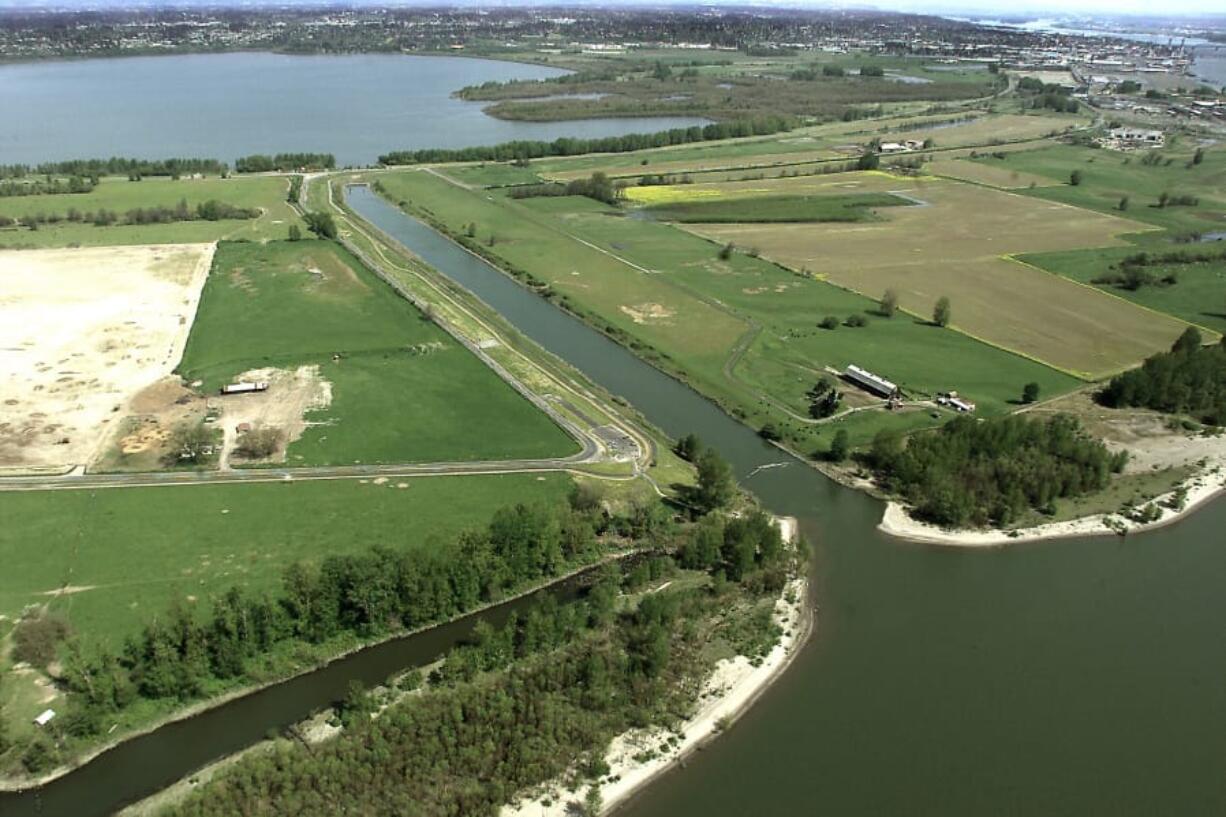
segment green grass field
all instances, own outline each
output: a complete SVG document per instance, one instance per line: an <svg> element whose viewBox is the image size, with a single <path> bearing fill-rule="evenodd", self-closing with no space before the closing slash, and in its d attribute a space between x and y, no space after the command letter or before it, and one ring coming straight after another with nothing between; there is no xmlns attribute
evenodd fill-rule
<svg viewBox="0 0 1226 817"><path fill-rule="evenodd" d="M1093 284L1094 280L1113 273L1111 266L1138 252L1138 248L1130 247L1033 254L1022 256L1020 260L1083 283L1096 286L1103 291L1154 310L1171 315L1220 333L1226 333L1226 261L1219 260L1187 264L1162 264L1145 267L1145 271L1159 280L1172 273L1178 282L1170 285L1155 284L1132 290L1107 283ZM1153 250L1157 254L1177 248L1194 254L1201 250L1217 253L1226 248L1226 242L1191 244Z"/></svg>
<svg viewBox="0 0 1226 817"><path fill-rule="evenodd" d="M561 500L572 480L564 474L530 475L517 474L394 479L384 482L349 480L4 493L0 498L5 523L0 530L0 613L13 620L28 605L47 604L67 617L75 630L88 638L109 638L114 646L175 599L205 602L236 583L256 592L275 587L286 564L363 550L376 544L391 547L447 547L457 531L485 524L497 508L511 503ZM53 591L68 585L80 590L56 597Z"/></svg>
<svg viewBox="0 0 1226 817"><path fill-rule="evenodd" d="M318 241L220 244L179 370L187 381L202 380L210 392L245 371L262 367L289 368L314 364L331 384L332 405L307 414L308 426L300 439L289 447L288 462L307 465L532 458L568 455L579 446L547 417L468 351L393 292L337 244Z"/></svg>
<svg viewBox="0 0 1226 817"><path fill-rule="evenodd" d="M850 195L796 196L772 196L747 199L739 198L700 200L650 206L644 209L652 216L660 220L687 223L760 223L815 222L858 222L876 219L873 208L911 205L910 201L888 194L848 194Z"/></svg>
<svg viewBox="0 0 1226 817"><path fill-rule="evenodd" d="M1157 151L1163 161L1154 165L1144 165L1145 152L1123 153L1102 149L1055 144L1042 149L1006 152L1004 158L981 157L975 161L1004 169L1042 176L1062 182L1058 185L1037 187L1024 192L1030 195L1121 215L1167 229L1174 233L1200 233L1226 229L1226 149L1208 148L1200 165L1188 166L1193 152L1189 146ZM1164 192L1174 195L1190 195L1199 198L1199 205L1157 207L1158 198ZM1074 170L1081 173L1081 183L1075 186L1068 183ZM1128 209L1121 213L1118 208L1124 196L1129 198Z"/></svg>
<svg viewBox="0 0 1226 817"><path fill-rule="evenodd" d="M489 187L539 183L542 179L530 168L518 167L509 163L486 163L474 165L463 165L446 168L446 175L464 184L483 187Z"/></svg>
<svg viewBox="0 0 1226 817"><path fill-rule="evenodd" d="M213 198L236 207L263 209L263 216L251 220L195 221L165 224L97 226L66 222L42 225L35 232L23 227L0 228L0 247L52 247L139 244L197 243L225 239L263 240L285 238L290 224L302 222L285 201L288 181L280 177L253 177L190 179L146 178L139 182L130 182L120 177L105 177L91 193L0 198L0 216L18 218L39 213L64 215L71 207L83 213L103 209L123 213L133 208L172 207L185 198L190 207Z"/></svg>
<svg viewBox="0 0 1226 817"><path fill-rule="evenodd" d="M418 205L456 231L476 219L478 238L490 252L548 282L569 306L624 333L624 342L651 344L638 350L673 371L681 370L689 381L755 426L773 422L789 443L806 452L826 446L831 426L814 426L787 413L808 417L805 393L831 366L841 370L851 362L878 370L918 394L956 388L976 400L987 414L1005 410L1027 381L1039 381L1044 394L1055 395L1075 387L1075 378L952 331L938 329L908 317L886 320L869 316L866 328L819 329L816 324L829 314L843 319L873 310L872 301L827 283L790 272L766 260L735 252L727 261L718 258L719 246L667 224L624 217L617 209L578 197L514 200L461 189L420 171L380 175L389 197ZM857 442L866 442L879 427L912 428L936 423L929 413L861 412L843 421Z"/></svg>

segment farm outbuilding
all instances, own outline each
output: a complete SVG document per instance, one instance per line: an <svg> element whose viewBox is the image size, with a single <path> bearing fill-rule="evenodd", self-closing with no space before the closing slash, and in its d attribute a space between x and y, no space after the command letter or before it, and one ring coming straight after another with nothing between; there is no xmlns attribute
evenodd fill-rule
<svg viewBox="0 0 1226 817"><path fill-rule="evenodd" d="M853 364L847 367L844 373L845 378L875 394L885 397L891 397L898 393L899 389L897 385L890 381Z"/></svg>
<svg viewBox="0 0 1226 817"><path fill-rule="evenodd" d="M240 382L223 386L219 392L223 395L254 393L266 391L269 387L268 381L257 381L255 382Z"/></svg>

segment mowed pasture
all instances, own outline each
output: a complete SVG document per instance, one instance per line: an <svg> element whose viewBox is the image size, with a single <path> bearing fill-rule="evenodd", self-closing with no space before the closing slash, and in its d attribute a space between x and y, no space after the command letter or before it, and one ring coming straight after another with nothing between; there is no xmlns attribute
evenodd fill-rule
<svg viewBox="0 0 1226 817"><path fill-rule="evenodd" d="M305 428L288 449L289 464L313 465L535 458L569 455L579 448L550 418L336 244L320 241L222 244L217 253L179 371L187 382L199 380L207 393L251 370L298 370L310 366L328 386L330 402L306 406ZM228 411L245 396L220 398Z"/></svg>
<svg viewBox="0 0 1226 817"><path fill-rule="evenodd" d="M0 252L0 369L4 377L3 400L0 404L0 468L66 468L89 463L123 408L141 391L171 372L179 361L214 252L211 244L69 249Z"/></svg>
<svg viewBox="0 0 1226 817"><path fill-rule="evenodd" d="M181 178L147 177L138 182L119 177L104 177L90 193L5 197L0 199L0 216L17 220L38 214L66 216L70 209L85 213L107 210L122 216L131 209L158 207L174 208L182 199L192 208L208 200L216 200L235 207L262 210L262 215L255 219L208 221L189 221L158 224L98 226L61 220L54 224L40 224L36 231L20 226L0 227L0 247L50 247L149 244L193 243L230 239L268 240L286 237L290 224L302 222L286 201L289 183L286 177Z"/></svg>
<svg viewBox="0 0 1226 817"><path fill-rule="evenodd" d="M766 257L797 270L804 270L869 297L878 298L889 288L897 292L902 308L922 320L930 317L935 301L945 295L953 300L953 326L970 335L1085 378L1097 378L1120 370L1169 345L1187 324L1143 310L1126 301L1009 259L1012 254L1122 245L1119 235L1144 230L1144 225L1115 216L947 180L904 179L881 174L849 174L840 179L792 179L757 184L757 189L773 189L777 195L832 188L845 192L891 192L921 200L924 206L883 209L881 221L855 224L691 225L687 228L714 241L756 248Z"/></svg>

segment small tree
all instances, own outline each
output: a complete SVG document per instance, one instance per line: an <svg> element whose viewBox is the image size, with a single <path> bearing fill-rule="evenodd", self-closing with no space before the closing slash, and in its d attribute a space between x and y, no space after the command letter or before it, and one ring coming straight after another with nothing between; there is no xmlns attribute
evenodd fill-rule
<svg viewBox="0 0 1226 817"><path fill-rule="evenodd" d="M1200 148L1197 148L1195 152L1191 161L1192 166L1199 165L1203 162L1204 156L1204 147Z"/></svg>
<svg viewBox="0 0 1226 817"><path fill-rule="evenodd" d="M338 235L337 227L331 213L312 211L304 214L304 219L309 230L321 238L330 239L336 239Z"/></svg>
<svg viewBox="0 0 1226 817"><path fill-rule="evenodd" d="M730 242L721 247L718 253L719 260L729 260L734 252L735 246Z"/></svg>
<svg viewBox="0 0 1226 817"><path fill-rule="evenodd" d="M870 149L862 154L857 161L857 170L864 171L875 170L879 168L880 164L880 158L874 150Z"/></svg>
<svg viewBox="0 0 1226 817"><path fill-rule="evenodd" d="M1069 182L1071 186L1078 186L1082 183L1083 175L1080 170L1075 170L1070 173Z"/></svg>
<svg viewBox="0 0 1226 817"><path fill-rule="evenodd" d="M183 462L198 463L203 460L212 449L214 438L212 431L201 423L179 425L171 435L169 449L169 459L173 462Z"/></svg>
<svg viewBox="0 0 1226 817"><path fill-rule="evenodd" d="M1127 211L1129 204L1129 196L1125 195L1126 196L1122 196L1118 204L1118 210L1123 211Z"/></svg>
<svg viewBox="0 0 1226 817"><path fill-rule="evenodd" d="M707 512L727 505L735 495L736 485L733 479L731 466L714 450L709 448L702 451L697 460L697 477L698 481L695 498L700 508Z"/></svg>
<svg viewBox="0 0 1226 817"><path fill-rule="evenodd" d="M868 321L865 316L859 313L855 313L848 317L844 323L847 327L860 328L866 326Z"/></svg>
<svg viewBox="0 0 1226 817"><path fill-rule="evenodd" d="M301 228L296 224L291 224L288 229L288 241L299 241L301 238Z"/></svg>
<svg viewBox="0 0 1226 817"><path fill-rule="evenodd" d="M477 226L476 222L471 222L466 226L465 233L468 238L475 238L477 234Z"/></svg>
<svg viewBox="0 0 1226 817"><path fill-rule="evenodd" d="M598 784L593 784L588 789L584 798L582 809L583 817L599 817L604 807L602 795Z"/></svg>
<svg viewBox="0 0 1226 817"><path fill-rule="evenodd" d="M1165 191L1160 194L1158 198L1158 202L1157 206L1160 208L1165 208L1170 200L1170 193Z"/></svg>
<svg viewBox="0 0 1226 817"><path fill-rule="evenodd" d="M1203 344L1203 336L1196 327L1188 326L1174 344L1172 348L1172 352L1177 353L1189 353L1200 349Z"/></svg>
<svg viewBox="0 0 1226 817"><path fill-rule="evenodd" d="M1032 404L1038 400L1040 393L1040 385L1036 382L1030 382L1024 385L1022 396L1022 402L1026 404Z"/></svg>
<svg viewBox="0 0 1226 817"><path fill-rule="evenodd" d="M938 326L943 327L947 327L950 322L952 314L951 300L947 297L943 296L939 298L934 307L933 316L933 323Z"/></svg>
<svg viewBox="0 0 1226 817"><path fill-rule="evenodd" d="M879 303L879 311L881 315L888 318L892 318L898 310L898 294L892 289L887 289L884 293Z"/></svg>
<svg viewBox="0 0 1226 817"><path fill-rule="evenodd" d="M832 330L837 329L839 322L838 318L834 316L827 316L818 324L821 329Z"/></svg>
<svg viewBox="0 0 1226 817"><path fill-rule="evenodd" d="M678 440L675 446L674 450L677 455L690 462L695 462L703 447L701 440L694 433L689 433Z"/></svg>
<svg viewBox="0 0 1226 817"><path fill-rule="evenodd" d="M828 453L828 459L833 462L841 462L845 461L849 453L849 437L848 432L844 429L839 429L832 440Z"/></svg>

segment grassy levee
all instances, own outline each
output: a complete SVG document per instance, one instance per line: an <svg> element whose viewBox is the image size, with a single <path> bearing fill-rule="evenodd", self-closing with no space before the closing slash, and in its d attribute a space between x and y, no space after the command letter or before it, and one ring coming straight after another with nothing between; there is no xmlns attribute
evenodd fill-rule
<svg viewBox="0 0 1226 817"><path fill-rule="evenodd" d="M313 364L331 385L331 404L307 414L308 427L288 449L289 464L312 465L512 459L564 456L578 451L578 443L474 356L376 278L345 250L332 242L302 241L261 244L232 243L219 246L179 370L187 381L202 380L210 392L247 370L269 367L290 369Z"/></svg>
<svg viewBox="0 0 1226 817"><path fill-rule="evenodd" d="M806 453L825 446L834 428L846 427L857 442L865 442L882 426L909 429L935 423L929 411L859 412L827 424L808 423L806 391L832 366L842 370L849 362L880 369L920 396L956 387L980 401L985 412L1004 411L1026 381L1040 382L1045 393L1057 394L1075 387L1076 380L1037 363L911 319L884 320L869 316L867 328L826 331L815 326L827 314L843 319L872 310L873 302L821 281L805 278L766 261L738 253L723 261L714 244L666 225L618 217L615 208L572 197L516 201L459 188L423 171L380 174L379 179L392 201L403 201L460 236L473 221L477 223L475 247L548 286L556 301L632 348L644 358L687 381L755 427L773 422L787 443ZM728 321L744 331L728 331Z"/></svg>
<svg viewBox="0 0 1226 817"><path fill-rule="evenodd" d="M642 492L672 495L678 486L693 484L693 468L671 451L669 439L629 405L523 335L495 311L356 215L344 204L339 181L334 185L322 178L312 185L312 201L325 202L340 222L342 240L417 304L428 304L438 324L467 344L480 345L484 356L535 393L550 401L555 411L580 430L590 431L601 426L614 425L637 442L640 451L638 461L605 461L575 466L574 472L588 474L603 481L604 490L628 497Z"/></svg>
<svg viewBox="0 0 1226 817"><path fill-rule="evenodd" d="M212 199L235 207L260 209L263 213L255 219L209 221L199 220L160 224L96 226L92 224L61 221L54 224L40 224L37 230L16 226L0 228L0 247L50 247L143 244L197 243L225 239L267 240L285 238L290 224L301 224L300 219L286 201L288 183L285 177L251 177L190 179L146 178L134 183L119 177L103 177L96 188L89 193L10 197L0 198L0 217L18 219L39 214L65 216L70 208L85 213L106 209L122 216L130 209L157 207L173 208L183 199L192 207Z"/></svg>
<svg viewBox="0 0 1226 817"><path fill-rule="evenodd" d="M373 546L434 548L451 547L458 532L485 525L496 509L518 502L559 502L573 484L566 474L530 475L513 474L395 479L385 482L351 480L27 492L0 495L5 523L0 530L0 613L6 617L3 633L27 608L44 606L64 618L86 645L105 643L118 650L125 639L176 602L208 608L210 599L236 585L256 595L277 588L285 566L296 561L316 562L327 556L362 552ZM12 671L0 687L0 700L15 738L26 732L33 717L47 705L62 709L61 698L45 699L50 686L39 686L33 674ZM175 700L145 701L124 712L118 732L150 721L181 706ZM298 646L296 655L272 655L267 658L267 676L276 677L310 660ZM321 645L315 658L322 659L338 645Z"/></svg>

